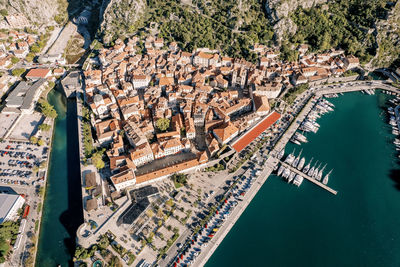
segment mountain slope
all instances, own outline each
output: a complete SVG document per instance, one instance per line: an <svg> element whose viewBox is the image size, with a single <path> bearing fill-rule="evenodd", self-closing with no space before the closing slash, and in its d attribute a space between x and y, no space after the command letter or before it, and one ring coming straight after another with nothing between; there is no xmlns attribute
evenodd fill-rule
<svg viewBox="0 0 400 267"><path fill-rule="evenodd" d="M55 16L59 13L59 9L61 6L60 1L48 0L0 0L0 9L4 9L8 11L8 14L12 14L21 13L25 15L25 16L30 22L40 24L48 24L53 22Z"/></svg>
<svg viewBox="0 0 400 267"><path fill-rule="evenodd" d="M377 39L377 43L378 47L376 55L372 61L372 65L378 67L387 67L393 63L396 59L400 57L400 2L398 1L388 14L387 18L380 20L376 23Z"/></svg>
<svg viewBox="0 0 400 267"><path fill-rule="evenodd" d="M109 2L105 8L100 28L100 30L103 36L103 40L108 43L117 37L132 32L136 29L134 26L137 21L141 18L146 7L146 0L109 0Z"/></svg>

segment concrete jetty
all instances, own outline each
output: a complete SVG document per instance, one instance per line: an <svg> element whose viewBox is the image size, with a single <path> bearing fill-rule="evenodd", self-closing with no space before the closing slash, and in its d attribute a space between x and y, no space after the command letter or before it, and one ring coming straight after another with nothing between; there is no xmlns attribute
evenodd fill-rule
<svg viewBox="0 0 400 267"><path fill-rule="evenodd" d="M300 175L304 178L315 184L320 187L335 195L337 194L337 191L336 191L322 183L315 179L314 179L306 174L300 171L286 163L282 161L280 163L285 167L290 169L290 171L295 172L295 173Z"/></svg>

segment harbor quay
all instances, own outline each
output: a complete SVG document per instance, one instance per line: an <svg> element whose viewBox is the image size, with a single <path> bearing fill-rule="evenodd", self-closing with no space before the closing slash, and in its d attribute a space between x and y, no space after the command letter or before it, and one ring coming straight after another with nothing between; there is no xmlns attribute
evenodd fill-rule
<svg viewBox="0 0 400 267"><path fill-rule="evenodd" d="M264 169L260 175L256 179L253 185L243 199L233 211L229 218L229 220L225 222L211 240L206 248L204 248L202 252L199 256L197 260L196 265L200 266L204 266L208 260L212 255L235 224L247 207L270 176L274 168L279 162L275 157L269 157L264 165Z"/></svg>
<svg viewBox="0 0 400 267"><path fill-rule="evenodd" d="M333 85L327 85L315 88L315 95L319 96L323 96L329 94L352 92L357 91L361 91L369 89L380 89L387 90L394 93L400 93L400 89L395 87L388 84L384 81L376 80L372 81L361 81L351 82Z"/></svg>

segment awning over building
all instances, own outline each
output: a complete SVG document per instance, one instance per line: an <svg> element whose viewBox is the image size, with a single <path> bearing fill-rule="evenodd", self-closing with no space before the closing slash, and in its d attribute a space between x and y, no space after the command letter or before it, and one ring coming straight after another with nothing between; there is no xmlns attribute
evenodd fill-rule
<svg viewBox="0 0 400 267"><path fill-rule="evenodd" d="M240 152L263 132L279 120L281 116L278 112L273 112L270 114L265 118L249 131L237 140L235 142L232 146L237 152Z"/></svg>

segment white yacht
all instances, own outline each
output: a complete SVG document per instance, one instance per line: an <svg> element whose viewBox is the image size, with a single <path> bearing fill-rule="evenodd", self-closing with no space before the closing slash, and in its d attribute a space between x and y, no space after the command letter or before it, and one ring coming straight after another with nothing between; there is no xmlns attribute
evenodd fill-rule
<svg viewBox="0 0 400 267"><path fill-rule="evenodd" d="M292 172L289 177L288 179L288 183L292 182L296 175L296 173L294 172Z"/></svg>
<svg viewBox="0 0 400 267"><path fill-rule="evenodd" d="M312 178L317 179L318 174L319 172L319 168L320 168L322 163L319 164L319 165L315 170L312 176Z"/></svg>
<svg viewBox="0 0 400 267"><path fill-rule="evenodd" d="M301 171L303 168L305 163L305 159L306 158L302 157L297 167L297 169Z"/></svg>
<svg viewBox="0 0 400 267"><path fill-rule="evenodd" d="M301 176L297 174L295 178L294 179L293 184L299 187L302 183L304 178Z"/></svg>
<svg viewBox="0 0 400 267"><path fill-rule="evenodd" d="M280 176L281 176L285 168L283 166L282 164L278 170L277 175Z"/></svg>
<svg viewBox="0 0 400 267"><path fill-rule="evenodd" d="M301 143L297 140L292 137L290 140L291 142L297 145L301 145Z"/></svg>
<svg viewBox="0 0 400 267"><path fill-rule="evenodd" d="M331 173L333 170L333 168L328 174L327 173L323 179L322 183L326 185L328 183L329 177Z"/></svg>
<svg viewBox="0 0 400 267"><path fill-rule="evenodd" d="M282 175L284 177L282 178L288 179L289 176L291 172L289 169L290 168L285 168Z"/></svg>
<svg viewBox="0 0 400 267"><path fill-rule="evenodd" d="M292 164L295 158L294 155L294 153L295 149L292 153L287 156L284 162L290 165Z"/></svg>
<svg viewBox="0 0 400 267"><path fill-rule="evenodd" d="M308 171L307 175L308 173L308 176L312 177L314 173L315 167L318 162L317 160L313 167L310 167L312 168Z"/></svg>
<svg viewBox="0 0 400 267"><path fill-rule="evenodd" d="M298 156L297 156L292 164L292 165L295 169L298 165L300 160L300 155L301 157L302 150L301 150Z"/></svg>
<svg viewBox="0 0 400 267"><path fill-rule="evenodd" d="M311 163L312 163L313 158L311 158L310 162L304 167L303 172L307 174L308 170L309 171Z"/></svg>
<svg viewBox="0 0 400 267"><path fill-rule="evenodd" d="M319 181L321 181L324 169L326 168L327 164L325 164L325 165L318 173L316 179Z"/></svg>

